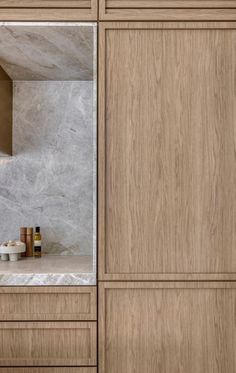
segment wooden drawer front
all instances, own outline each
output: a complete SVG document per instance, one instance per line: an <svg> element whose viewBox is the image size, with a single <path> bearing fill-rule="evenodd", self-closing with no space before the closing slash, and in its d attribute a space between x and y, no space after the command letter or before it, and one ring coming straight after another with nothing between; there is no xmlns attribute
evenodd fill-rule
<svg viewBox="0 0 236 373"><path fill-rule="evenodd" d="M75 367L71 368L67 367L59 367L55 368L49 367L44 367L36 368L38 367L33 368L33 367L28 368L22 367L15 367L9 368L3 367L5 368L0 368L0 373L97 373L97 368L95 367Z"/></svg>
<svg viewBox="0 0 236 373"><path fill-rule="evenodd" d="M0 0L0 20L36 20L38 21L43 20L68 20L96 20L97 16L97 0L29 0Z"/></svg>
<svg viewBox="0 0 236 373"><path fill-rule="evenodd" d="M96 320L96 287L84 287L79 287L0 287L0 320L66 320Z"/></svg>
<svg viewBox="0 0 236 373"><path fill-rule="evenodd" d="M94 322L12 322L0 322L0 366L77 366L96 365L96 323Z"/></svg>
<svg viewBox="0 0 236 373"><path fill-rule="evenodd" d="M175 283L171 282L155 283L122 282L124 283L100 283L99 342L99 373L184 373L236 373L235 347L236 329L235 323L236 307L236 283L230 282Z"/></svg>
<svg viewBox="0 0 236 373"><path fill-rule="evenodd" d="M236 12L236 0L100 0L100 19L107 20L235 20Z"/></svg>

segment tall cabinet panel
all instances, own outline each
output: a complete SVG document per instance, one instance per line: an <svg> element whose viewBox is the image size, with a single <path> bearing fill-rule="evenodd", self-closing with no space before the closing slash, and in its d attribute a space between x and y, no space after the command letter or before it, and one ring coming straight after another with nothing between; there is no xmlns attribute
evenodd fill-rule
<svg viewBox="0 0 236 373"><path fill-rule="evenodd" d="M234 373L236 369L235 351L236 333L235 327L236 281L236 100L236 22L114 22L100 24L99 175L99 373ZM102 2L115 11L115 5L138 4L142 1L111 1Z"/></svg>
<svg viewBox="0 0 236 373"><path fill-rule="evenodd" d="M235 160L236 138L236 97L235 93L236 69L236 23L207 22L185 23L131 23L122 22L100 24L100 144L99 175L100 196L99 229L99 276L100 280L236 280L236 190L235 185L236 175Z"/></svg>

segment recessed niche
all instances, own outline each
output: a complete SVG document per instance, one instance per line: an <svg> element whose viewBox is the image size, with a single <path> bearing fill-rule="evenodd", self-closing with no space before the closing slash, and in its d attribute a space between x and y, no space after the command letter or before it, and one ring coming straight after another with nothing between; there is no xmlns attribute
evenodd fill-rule
<svg viewBox="0 0 236 373"><path fill-rule="evenodd" d="M12 119L13 101L13 84L12 80L2 67L0 65L0 157L12 155L12 127L13 123Z"/></svg>
<svg viewBox="0 0 236 373"><path fill-rule="evenodd" d="M2 151L0 159L0 212L1 216L0 241L18 238L20 226L41 226L44 245L43 249L46 253L60 255L91 255L95 252L96 228L96 23L33 23L5 22L0 24L0 103L1 115L6 115L0 118L0 147ZM1 100L2 95L6 98Z"/></svg>

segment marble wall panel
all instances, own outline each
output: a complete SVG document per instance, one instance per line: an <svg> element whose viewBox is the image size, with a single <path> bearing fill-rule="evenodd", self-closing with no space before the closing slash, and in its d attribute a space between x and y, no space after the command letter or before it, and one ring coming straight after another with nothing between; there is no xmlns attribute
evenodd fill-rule
<svg viewBox="0 0 236 373"><path fill-rule="evenodd" d="M45 81L21 81L14 82L13 119L13 157L0 159L0 242L7 239L18 238L20 226L31 226L40 225L42 229L44 251L53 254L70 255L83 254L92 254L94 249L95 215L96 203L94 194L96 169L94 158L95 131L94 114L96 110L94 102L94 83L90 81L69 82Z"/></svg>

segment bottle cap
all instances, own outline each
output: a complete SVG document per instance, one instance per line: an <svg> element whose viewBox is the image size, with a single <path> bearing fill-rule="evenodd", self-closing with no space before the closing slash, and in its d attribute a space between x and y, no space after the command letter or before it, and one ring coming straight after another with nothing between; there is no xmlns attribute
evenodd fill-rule
<svg viewBox="0 0 236 373"><path fill-rule="evenodd" d="M33 234L33 228L31 227L27 227L27 234Z"/></svg>
<svg viewBox="0 0 236 373"><path fill-rule="evenodd" d="M36 232L39 233L40 233L40 227L38 225L36 228Z"/></svg>

